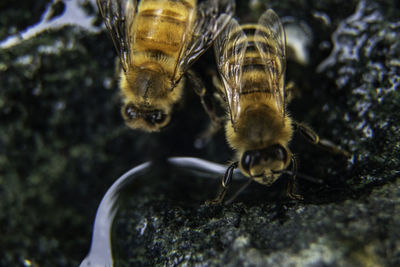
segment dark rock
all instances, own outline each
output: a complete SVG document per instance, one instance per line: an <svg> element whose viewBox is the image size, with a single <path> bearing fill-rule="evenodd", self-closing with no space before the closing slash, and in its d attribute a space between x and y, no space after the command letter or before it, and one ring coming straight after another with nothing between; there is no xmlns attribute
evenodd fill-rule
<svg viewBox="0 0 400 267"><path fill-rule="evenodd" d="M188 178L181 176L164 181L157 181L144 185L144 193L134 193L129 199L129 204L120 213L114 227L113 239L116 258L116 266L153 266L157 265L168 266L194 265L209 266L398 266L400 259L398 252L400 234L396 231L400 227L399 216L399 181L373 189L367 196L324 204L283 202L278 201L267 202L260 200L256 203L251 201L252 196L260 197L261 191L243 196L230 206L207 206L198 201L194 195L199 194L193 185L184 188L193 195L185 199L176 196L179 190L159 191L162 187L173 187L180 183L179 179ZM204 189L210 186L210 182L206 183L198 178L196 184ZM189 177L195 181L196 177Z"/></svg>

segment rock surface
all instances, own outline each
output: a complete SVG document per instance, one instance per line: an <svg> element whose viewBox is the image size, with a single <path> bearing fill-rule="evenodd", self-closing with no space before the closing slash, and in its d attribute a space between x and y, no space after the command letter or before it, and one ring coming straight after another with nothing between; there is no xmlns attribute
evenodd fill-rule
<svg viewBox="0 0 400 267"><path fill-rule="evenodd" d="M371 189L369 193L358 197L324 203L309 201L301 203L274 201L264 201L266 191L256 187L251 188L232 205L224 207L212 207L201 204L200 196L205 196L211 183L197 181L190 185L187 179L182 186L182 176L164 181L158 180L142 185L143 193L132 193L127 207L123 208L114 225L113 244L116 257L116 266L398 266L400 262L399 248L400 226L399 215L400 203L399 180L378 188ZM195 177L184 177L194 181ZM176 196L184 192L184 196Z"/></svg>

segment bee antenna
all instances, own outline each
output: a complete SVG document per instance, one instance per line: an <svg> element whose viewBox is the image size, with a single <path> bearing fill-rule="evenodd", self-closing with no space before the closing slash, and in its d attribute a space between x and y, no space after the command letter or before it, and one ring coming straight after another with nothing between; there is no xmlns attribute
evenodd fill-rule
<svg viewBox="0 0 400 267"><path fill-rule="evenodd" d="M253 177L250 177L246 183L242 185L242 187L237 190L233 196L223 203L226 205L229 205L230 204L236 199L238 195L246 189L249 184L253 181Z"/></svg>

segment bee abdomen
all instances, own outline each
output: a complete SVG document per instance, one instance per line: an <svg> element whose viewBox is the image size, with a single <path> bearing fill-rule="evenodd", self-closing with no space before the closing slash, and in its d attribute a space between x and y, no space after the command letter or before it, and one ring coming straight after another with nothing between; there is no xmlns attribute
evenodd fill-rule
<svg viewBox="0 0 400 267"><path fill-rule="evenodd" d="M268 38L269 34L268 29L265 28L259 25L247 24L234 30L232 34L237 34L242 31L246 34L246 38L241 39L238 44L229 44L227 49L234 49L234 47L240 46L240 42L246 42L245 46L246 48L245 52L243 55L243 61L241 65L242 69L242 85L241 94L247 94L259 92L267 94L273 94L273 89L268 86L271 78L270 74L282 69L282 65L277 55L274 40ZM233 56L228 61L235 62L236 58ZM231 51L231 55L235 54ZM257 34L258 32L262 34Z"/></svg>
<svg viewBox="0 0 400 267"><path fill-rule="evenodd" d="M136 27L135 42L135 47L136 51L142 51L153 50L160 51L167 55L176 57L182 45L182 40L189 23L190 18L194 9L195 3L196 2L187 0L173 1L149 0L141 3L135 23Z"/></svg>

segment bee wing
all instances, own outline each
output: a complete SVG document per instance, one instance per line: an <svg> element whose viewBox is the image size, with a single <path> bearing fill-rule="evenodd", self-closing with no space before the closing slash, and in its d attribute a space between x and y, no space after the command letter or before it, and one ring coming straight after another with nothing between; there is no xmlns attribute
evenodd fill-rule
<svg viewBox="0 0 400 267"><path fill-rule="evenodd" d="M235 6L235 0L221 0L217 1L213 0L205 0L203 1L198 1L196 9L196 16L194 24L190 32L188 32L184 38L191 38L186 45L181 51L177 63L174 77L174 81L178 81L196 59L208 49L216 38L225 27L231 19L233 15Z"/></svg>
<svg viewBox="0 0 400 267"><path fill-rule="evenodd" d="M248 44L248 40L246 35L236 20L232 19L218 37L214 43L214 48L218 69L224 84L226 100L229 106L232 124L235 124L240 111L240 96L241 88L242 68L246 49Z"/></svg>
<svg viewBox="0 0 400 267"><path fill-rule="evenodd" d="M133 29L132 25L136 14L137 0L97 0L97 4L104 21L106 27L109 33L110 34L116 50L121 61L122 67L124 71L128 70L130 63L130 45L132 41L133 36L132 29Z"/></svg>
<svg viewBox="0 0 400 267"><path fill-rule="evenodd" d="M284 83L286 63L286 37L284 29L277 14L273 10L269 9L260 17L255 35L255 42L258 50L265 65L265 70L268 82L267 86L271 91L276 103L278 109L284 117L285 107L285 98Z"/></svg>

